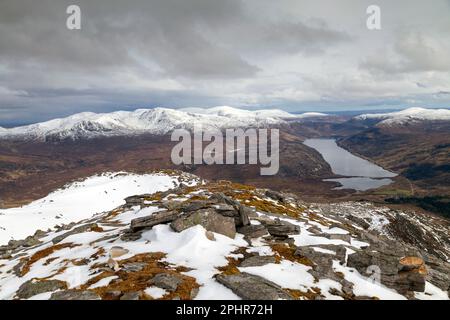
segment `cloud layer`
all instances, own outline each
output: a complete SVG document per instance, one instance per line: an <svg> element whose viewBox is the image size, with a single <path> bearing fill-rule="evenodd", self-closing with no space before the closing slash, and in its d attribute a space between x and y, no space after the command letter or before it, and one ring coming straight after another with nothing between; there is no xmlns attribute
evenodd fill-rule
<svg viewBox="0 0 450 320"><path fill-rule="evenodd" d="M0 4L0 123L16 123L41 120L85 110L102 111L141 107L161 106L172 107L227 105L255 108L276 106L291 111L417 105L448 107L450 87L450 1L435 0L432 7L421 0L378 1L382 14L382 31L370 31L365 27L367 6L373 1L349 0L338 1L268 0L131 0L127 1L111 0L59 0L2 0ZM79 4L82 14L82 30L66 29L66 7L71 4Z"/></svg>

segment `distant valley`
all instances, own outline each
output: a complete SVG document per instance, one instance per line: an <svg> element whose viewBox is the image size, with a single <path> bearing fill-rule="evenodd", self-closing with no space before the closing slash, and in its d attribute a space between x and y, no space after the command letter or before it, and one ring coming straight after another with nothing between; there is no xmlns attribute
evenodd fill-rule
<svg viewBox="0 0 450 320"><path fill-rule="evenodd" d="M232 181L294 192L305 198L319 201L329 199L366 199L383 202L387 199L402 197L448 196L450 192L450 121L446 117L450 110L408 109L404 111L378 115L347 116L312 113L295 115L276 110L248 111L226 107L218 107L211 109L190 109L182 110L160 109L144 109L133 112L117 112L110 114L81 114L40 124L0 131L0 191L2 206L11 207L37 199L70 181L101 172L124 170L142 173L157 169L180 169L208 179ZM170 153L174 143L170 141L169 130L181 127L191 128L196 120L209 127L214 126L222 130L228 127L268 127L280 129L280 170L276 176L260 177L258 167L254 165L224 166L192 165L176 166L171 163ZM393 178L393 183L379 188L360 192L350 189L339 189L339 183L325 180L342 178L339 174L334 173L330 165L317 150L302 143L309 138L331 138L336 140L339 146L355 154L399 175ZM418 201L411 201L414 206Z"/></svg>

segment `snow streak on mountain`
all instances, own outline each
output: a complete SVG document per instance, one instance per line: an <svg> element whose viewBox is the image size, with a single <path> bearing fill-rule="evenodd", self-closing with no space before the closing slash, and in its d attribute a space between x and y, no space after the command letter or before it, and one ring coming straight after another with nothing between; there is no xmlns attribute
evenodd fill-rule
<svg viewBox="0 0 450 320"><path fill-rule="evenodd" d="M386 125L405 124L414 122L425 121L450 121L450 110L446 109L436 109L414 108L410 108L397 112L386 113L376 114L367 114L359 115L353 119L360 120L379 120L381 125Z"/></svg>
<svg viewBox="0 0 450 320"><path fill-rule="evenodd" d="M277 109L250 111L223 106L206 109L196 108L180 109L176 110L163 108L147 109L140 109L133 111L120 111L101 114L86 112L73 115L66 118L56 119L44 122L16 128L0 130L0 138L47 140L62 140L66 139L73 140L109 136L134 135L143 133L161 135L166 134L174 129L181 128L191 129L195 125L200 126L204 129L216 129L252 127L264 127L284 123L288 120L326 116L320 113L307 113L299 115L294 115Z"/></svg>

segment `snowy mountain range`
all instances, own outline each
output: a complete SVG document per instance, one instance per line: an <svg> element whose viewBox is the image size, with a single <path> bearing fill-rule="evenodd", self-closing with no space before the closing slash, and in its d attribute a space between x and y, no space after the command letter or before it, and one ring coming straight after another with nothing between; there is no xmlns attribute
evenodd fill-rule
<svg viewBox="0 0 450 320"><path fill-rule="evenodd" d="M148 109L140 109L133 111L120 111L108 113L101 113L83 112L67 117L15 128L7 129L0 128L0 138L30 139L41 140L73 140L98 137L111 136L133 135L146 133L151 134L163 135L177 128L191 129L196 125L201 125L203 129L217 129L248 127L262 127L284 123L288 120L327 116L321 113L307 113L295 115L278 109L250 111L224 106L205 109L197 108L175 109L160 108Z"/></svg>
<svg viewBox="0 0 450 320"><path fill-rule="evenodd" d="M431 109L421 108L415 107L396 112L375 114L363 114L355 117L354 120L379 120L378 125L399 125L409 123L424 121L450 121L450 110L446 109Z"/></svg>

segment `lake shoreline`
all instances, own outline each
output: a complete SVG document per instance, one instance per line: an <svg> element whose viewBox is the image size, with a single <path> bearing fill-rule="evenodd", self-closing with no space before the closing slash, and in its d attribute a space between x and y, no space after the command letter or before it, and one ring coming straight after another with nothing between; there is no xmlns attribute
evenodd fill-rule
<svg viewBox="0 0 450 320"><path fill-rule="evenodd" d="M306 139L303 143L307 146L319 152L324 160L330 165L334 176L322 181L340 184L332 190L339 190L348 189L358 191L365 191L382 187L393 183L397 174L387 170L382 167L339 146L336 139Z"/></svg>

